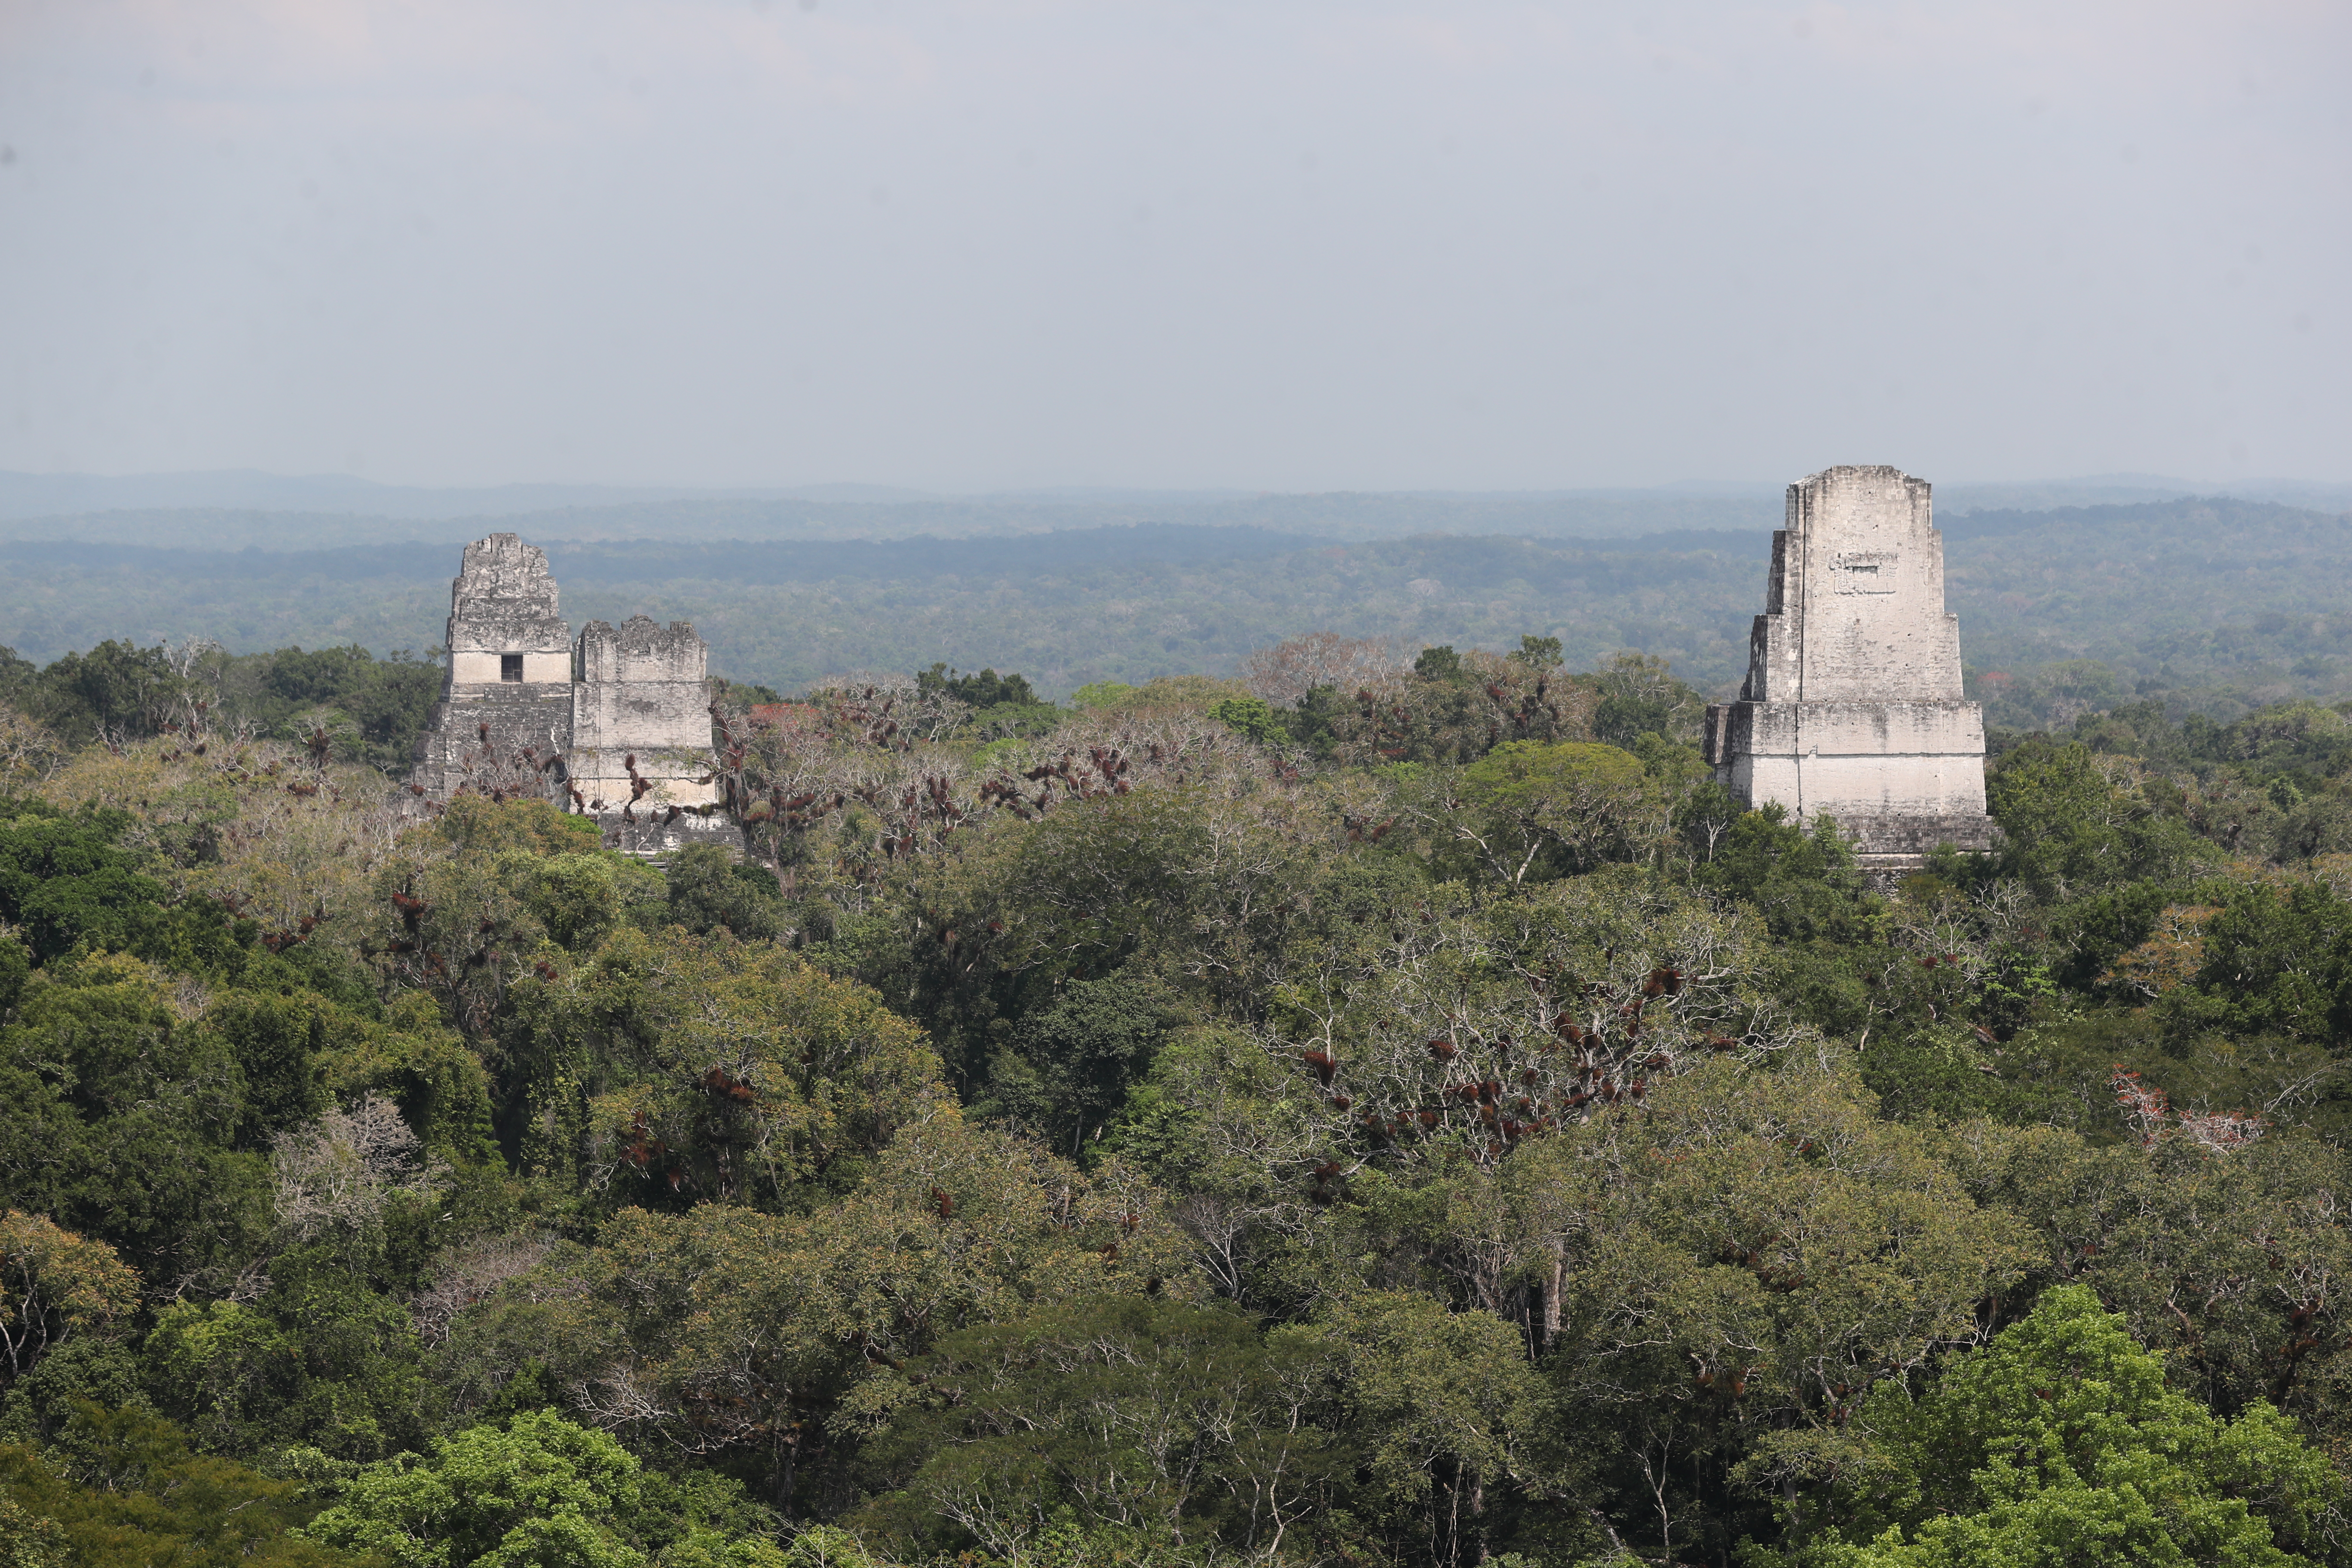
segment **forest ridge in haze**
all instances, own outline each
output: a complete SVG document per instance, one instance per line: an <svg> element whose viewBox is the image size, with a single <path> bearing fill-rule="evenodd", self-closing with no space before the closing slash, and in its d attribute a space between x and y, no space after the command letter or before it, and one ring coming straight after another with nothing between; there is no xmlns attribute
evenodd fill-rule
<svg viewBox="0 0 2352 1568"><path fill-rule="evenodd" d="M1307 530L1173 521L949 539L543 540L569 611L616 619L635 610L692 621L711 645L714 669L784 690L845 670L1010 664L1054 696L1097 680L1234 672L1252 648L1312 630L1503 650L1530 628L1560 638L1571 667L1591 668L1626 648L1657 654L1702 690L1725 692L1744 669L1748 623L1760 605L1774 510L1747 527L1578 539L1476 537L1329 538ZM2029 729L2132 696L2166 693L2223 720L2287 697L2347 694L2347 626L2336 589L2352 560L2343 518L2262 501L2176 500L2038 511L1984 511L1944 518L1949 605L1958 614L1972 686L1996 724ZM418 542L216 553L98 539L0 541L0 640L42 662L104 640L213 637L234 651L344 645L425 653L443 636L455 545Z"/></svg>

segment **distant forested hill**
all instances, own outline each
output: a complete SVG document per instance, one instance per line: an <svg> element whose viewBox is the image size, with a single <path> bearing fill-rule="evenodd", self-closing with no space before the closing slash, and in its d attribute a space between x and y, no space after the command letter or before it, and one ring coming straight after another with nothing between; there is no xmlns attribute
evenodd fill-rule
<svg viewBox="0 0 2352 1568"><path fill-rule="evenodd" d="M574 621L636 613L692 620L712 645L715 667L734 678L784 687L843 670L950 664L1020 668L1051 693L1095 680L1230 669L1252 648L1297 632L1322 628L1463 645L1504 644L1532 629L1560 635L1570 658L1595 661L1625 646L1648 647L1712 681L1736 668L1762 577L1761 535L1698 534L1572 544L1504 538L1428 538L1353 544L1259 530L1159 525L1008 538L680 545L641 542L548 545L564 611ZM78 543L0 544L0 640L39 660L112 637L215 636L234 651L355 641L376 649L430 647L442 637L457 552L447 545L222 553Z"/></svg>
<svg viewBox="0 0 2352 1568"><path fill-rule="evenodd" d="M2199 691L2220 715L2298 695L2338 699L2352 694L2352 518L2248 500L2195 499L2155 504L1981 513L1947 522L1948 601L1961 616L1964 657L1973 672L2007 672L2012 681L1977 679L1995 721L2026 722L2101 706L2137 691ZM2079 661L2105 666L2109 679Z"/></svg>
<svg viewBox="0 0 2352 1568"><path fill-rule="evenodd" d="M1048 695L1093 680L1231 670L1251 648L1308 629L1499 648L1528 632L1560 637L1570 663L1588 668L1626 647L1661 654L1703 689L1736 684L1764 582L1769 522L1609 540L1443 535L1334 540L1304 516L1296 529L1170 522L953 538L664 542L544 538L569 616L690 618L710 641L719 671L784 688L849 669L990 665L1025 670ZM2028 727L2147 690L2175 692L2221 715L2291 696L2352 696L2352 522L2341 516L2243 500L2188 500L2050 510L1979 512L1945 521L1949 601L1961 616L1964 655L1996 723ZM0 542L0 641L37 660L111 637L215 637L234 651L356 642L380 651L428 648L441 638L457 550L444 542L225 552L83 540Z"/></svg>

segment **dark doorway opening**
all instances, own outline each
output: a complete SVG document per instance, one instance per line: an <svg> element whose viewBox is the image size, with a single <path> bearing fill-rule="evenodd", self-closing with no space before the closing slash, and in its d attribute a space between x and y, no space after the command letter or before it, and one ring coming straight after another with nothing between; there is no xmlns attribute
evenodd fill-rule
<svg viewBox="0 0 2352 1568"><path fill-rule="evenodd" d="M505 682L521 682L523 679L523 656L519 653L501 654L500 679Z"/></svg>

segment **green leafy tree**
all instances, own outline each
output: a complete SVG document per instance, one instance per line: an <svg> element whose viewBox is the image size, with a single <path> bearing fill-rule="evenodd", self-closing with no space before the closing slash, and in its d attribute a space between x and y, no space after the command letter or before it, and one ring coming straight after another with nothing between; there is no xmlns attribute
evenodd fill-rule
<svg viewBox="0 0 2352 1568"><path fill-rule="evenodd" d="M2334 1283L2352 1268L2352 1239L2336 1217L2347 1178L2342 1152L2315 1139L2274 1131L2246 1142L2261 1125L2245 1117L2169 1109L2144 1085L2126 1080L2141 1112L2128 1123L2118 1113L2111 1124L2127 1136L2096 1142L2059 1128L1961 1124L1948 1136L1945 1159L1980 1198L2030 1223L2037 1234L2034 1280L2086 1284L2124 1318L2134 1337L2164 1354L2169 1384L2225 1415L2267 1402L2287 1412L2336 1449L2352 1443L2352 1346L2335 1324Z"/></svg>
<svg viewBox="0 0 2352 1568"><path fill-rule="evenodd" d="M2011 749L1987 775L1988 810L2004 832L2000 870L2045 890L2087 890L2133 880L2176 876L2214 855L2180 819L2163 816L2143 796L2113 782L2089 750L2079 742L2060 745L2034 739Z"/></svg>
<svg viewBox="0 0 2352 1568"><path fill-rule="evenodd" d="M695 844L679 852L664 868L667 921L698 935L708 935L723 927L746 942L772 941L784 932L788 914L772 873L761 866L738 864L717 845Z"/></svg>
<svg viewBox="0 0 2352 1568"><path fill-rule="evenodd" d="M1269 1344L1247 1321L1231 1311L1130 1297L1045 1306L1026 1317L950 1334L916 1364L925 1393L899 1409L868 1462L895 1482L892 1494L864 1510L857 1522L915 1546L968 1541L1001 1561L1032 1558L1061 1517L1180 1552L1218 1545L1279 1561L1288 1535L1326 1507L1345 1467L1336 1439L1314 1419L1325 1401L1315 1347L1294 1331Z"/></svg>
<svg viewBox="0 0 2352 1568"><path fill-rule="evenodd" d="M133 1406L110 1411L84 1401L51 1443L41 1448L0 1443L0 1563L9 1552L62 1542L63 1552L47 1562L28 1553L31 1568L169 1564L195 1568L360 1568L365 1561L296 1533L313 1510L297 1481L269 1478L235 1461L194 1451L184 1434L151 1410ZM25 1536L9 1535L11 1507L35 1521Z"/></svg>
<svg viewBox="0 0 2352 1568"><path fill-rule="evenodd" d="M75 1233L113 1247L152 1280L168 1280L241 1265L265 1214L263 1159L235 1145L248 1118L243 1077L227 1043L177 1016L172 977L133 957L106 954L37 971L20 996L13 1023L0 1032L0 1095L10 1109L0 1120L0 1203L51 1216Z"/></svg>
<svg viewBox="0 0 2352 1568"><path fill-rule="evenodd" d="M535 1365L577 1410L630 1440L728 1468L778 1510L801 1510L838 1485L857 1434L877 1428L921 1389L906 1364L956 1328L1010 1321L1050 1301L1189 1292L1181 1242L1148 1184L1114 1164L1088 1177L1025 1142L968 1127L951 1109L899 1136L856 1192L803 1215L774 1215L709 1202L674 1215L625 1208L604 1227L593 1250L556 1255L456 1319L439 1362L463 1408L480 1408Z"/></svg>
<svg viewBox="0 0 2352 1568"><path fill-rule="evenodd" d="M376 1461L423 1441L441 1405L439 1392L423 1379L422 1347L404 1305L352 1268L350 1248L321 1246L294 1249L272 1258L269 1288L250 1305L232 1300L176 1303L162 1312L142 1353L148 1389L156 1404L214 1449L250 1457L297 1447L313 1447L344 1460Z"/></svg>
<svg viewBox="0 0 2352 1568"><path fill-rule="evenodd" d="M1484 878L1512 884L1591 869L1608 860L1633 858L1651 826L1656 803L1641 761L1612 746L1591 742L1515 741L1503 743L1461 771L1456 787L1465 810L1450 824L1455 841Z"/></svg>
<svg viewBox="0 0 2352 1568"><path fill-rule="evenodd" d="M640 1462L608 1436L544 1411L518 1414L503 1426L475 1426L434 1442L429 1456L405 1454L362 1470L344 1486L341 1501L311 1521L303 1533L323 1543L373 1556L398 1568L644 1568L649 1558L640 1543L646 1525Z"/></svg>
<svg viewBox="0 0 2352 1568"><path fill-rule="evenodd" d="M60 957L80 943L116 951L146 944L164 920L165 886L149 874L149 859L119 846L132 819L118 810L77 819L39 812L0 817L0 919L18 930L34 956L44 962Z"/></svg>
<svg viewBox="0 0 2352 1568"><path fill-rule="evenodd" d="M1922 1370L1937 1352L1980 1337L1978 1304L2023 1276L2032 1235L2017 1219L1980 1206L1921 1133L1880 1121L1852 1079L1793 1066L1767 1074L1720 1062L1654 1090L1647 1109L1616 1110L1531 1152L1516 1184L1517 1213L1501 1234L1517 1237L1523 1268L1557 1270L1560 1327L1547 1365L1559 1396L1562 1484L1604 1495L1621 1532L1663 1555L1727 1551L1743 1528L1733 1500L1742 1485L1769 1495L1849 1463L1851 1417L1874 1384Z"/></svg>
<svg viewBox="0 0 2352 1568"><path fill-rule="evenodd" d="M1696 691L1673 676L1666 659L1629 651L1615 656L1592 679L1601 695L1592 718L1593 734L1601 741L1631 749L1644 733L1686 742L1695 740L1705 703Z"/></svg>
<svg viewBox="0 0 2352 1568"><path fill-rule="evenodd" d="M1505 656L1507 659L1538 669L1557 669L1565 663L1561 640L1557 637L1541 637L1529 634L1521 636L1519 648Z"/></svg>
<svg viewBox="0 0 2352 1568"><path fill-rule="evenodd" d="M33 965L33 954L13 935L0 935L0 1020L5 1020L21 994Z"/></svg>
<svg viewBox="0 0 2352 1568"><path fill-rule="evenodd" d="M1451 682L1464 677L1463 658L1452 646L1445 645L1424 647L1413 660L1413 673L1422 679L1435 682Z"/></svg>
<svg viewBox="0 0 2352 1568"><path fill-rule="evenodd" d="M1259 745L1283 744L1289 739L1284 720L1265 699L1254 695L1222 698L1209 707L1210 716L1228 729Z"/></svg>
<svg viewBox="0 0 2352 1568"><path fill-rule="evenodd" d="M768 1207L801 1207L849 1184L857 1166L887 1144L897 1129L923 1119L944 1097L938 1059L916 1026L888 1011L870 988L829 975L782 949L620 930L583 965L525 974L501 1030L511 1071L507 1114L526 1166L583 1177L611 1198L671 1205L711 1196Z"/></svg>
<svg viewBox="0 0 2352 1568"><path fill-rule="evenodd" d="M100 737L130 738L156 733L188 685L165 649L109 639L84 653L68 653L42 670L34 688L40 717L69 741L83 744Z"/></svg>
<svg viewBox="0 0 2352 1568"><path fill-rule="evenodd" d="M1456 1311L1418 1291L1372 1291L1335 1303L1317 1322L1318 1338L1296 1337L1325 1350L1333 1366L1334 1425L1347 1437L1364 1483L1348 1499L1368 1541L1448 1565L1484 1562L1515 1491L1538 1479L1540 1438L1553 1419L1548 1389L1527 1359L1521 1330L1484 1310Z"/></svg>
<svg viewBox="0 0 2352 1568"><path fill-rule="evenodd" d="M32 1513L5 1493L0 1493L0 1568L67 1568L68 1539L63 1526L52 1519Z"/></svg>
<svg viewBox="0 0 2352 1568"><path fill-rule="evenodd" d="M1148 1072L1158 1048L1180 1017L1164 990L1146 980L1121 973L1099 981L1073 981L1051 1005L1027 1015L1015 1028L1013 1045L993 1063L990 1079L994 1099L1056 1151L1078 1159L1089 1137L1098 1136Z"/></svg>
<svg viewBox="0 0 2352 1568"><path fill-rule="evenodd" d="M1774 936L1800 943L1822 937L1848 943L1867 937L1876 905L1854 861L1851 845L1825 813L1808 826L1790 822L1784 805L1773 803L1734 819L1712 858L1698 870L1698 882L1755 906Z"/></svg>
<svg viewBox="0 0 2352 1568"><path fill-rule="evenodd" d="M37 677L39 667L32 661L23 658L11 647L0 644L0 703L19 710L29 707L33 685Z"/></svg>
<svg viewBox="0 0 2352 1568"><path fill-rule="evenodd" d="M2221 908L2202 929L2201 959L2192 985L2174 989L2160 999L2163 1009L2181 1032L2210 1032L2235 1037L2269 1035L2324 1042L2338 1051L2352 1038L2352 905L2321 882L2299 879L2287 886L2258 885L2230 888Z"/></svg>
<svg viewBox="0 0 2352 1568"><path fill-rule="evenodd" d="M0 1352L6 1356L5 1381L12 1382L28 1373L47 1354L72 1335L120 1333L137 1305L138 1278L105 1244L77 1237L43 1216L0 1210Z"/></svg>
<svg viewBox="0 0 2352 1568"><path fill-rule="evenodd" d="M668 890L660 874L638 861L615 852L598 849L553 855L515 855L501 857L499 864L516 895L553 942L577 954L591 952L610 933L625 923L644 925L656 919L668 903Z"/></svg>
<svg viewBox="0 0 2352 1568"><path fill-rule="evenodd" d="M1774 803L1735 816L1717 843L1713 857L1693 868L1697 885L1731 896L1755 910L1776 942L1774 990L1800 1017L1847 1037L1859 1037L1882 1001L1874 994L1867 976L1905 961L1885 951L1885 904L1869 889L1853 858L1851 845L1825 813L1807 827L1789 821L1784 807Z"/></svg>
<svg viewBox="0 0 2352 1568"><path fill-rule="evenodd" d="M264 1146L275 1133L307 1121L324 1108L326 1058L331 1031L346 1020L341 1010L310 992L288 993L232 990L218 994L201 1020L204 1032L222 1042L243 1079L245 1113L238 1141L247 1147Z"/></svg>
<svg viewBox="0 0 2352 1568"><path fill-rule="evenodd" d="M1141 689L1131 684L1114 680L1090 682L1080 687L1071 694L1069 700L1072 707L1080 711L1117 709L1133 702L1140 694Z"/></svg>
<svg viewBox="0 0 2352 1568"><path fill-rule="evenodd" d="M2068 1285L2047 1292L2032 1315L1955 1363L1915 1400L1892 1381L1875 1390L1858 1420L1874 1452L1838 1492L1839 1531L1801 1554L1802 1560L1842 1568L2032 1564L2211 1564L2218 1568L2284 1568L2333 1555L2324 1532L2344 1491L2341 1479L2276 1410L2259 1403L2228 1422L2167 1386L2163 1360L2135 1343L2119 1316L2104 1311L2089 1289Z"/></svg>
<svg viewBox="0 0 2352 1568"><path fill-rule="evenodd" d="M971 674L961 674L941 661L917 674L917 689L928 693L938 693L981 710L1003 704L1029 705L1039 701L1026 679L1016 673L999 674L992 668Z"/></svg>
<svg viewBox="0 0 2352 1568"><path fill-rule="evenodd" d="M1523 646L1518 658L1440 647L1423 649L1407 674L1377 674L1367 682L1339 689L1354 710L1335 715L1329 722L1339 756L1363 763L1471 762L1507 741L1552 742L1588 739L1594 696L1587 686L1559 672Z"/></svg>

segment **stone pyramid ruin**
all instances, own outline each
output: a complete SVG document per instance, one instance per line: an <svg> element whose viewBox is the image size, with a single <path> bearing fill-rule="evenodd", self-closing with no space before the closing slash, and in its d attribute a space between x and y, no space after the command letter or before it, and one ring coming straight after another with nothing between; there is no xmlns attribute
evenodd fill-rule
<svg viewBox="0 0 2352 1568"><path fill-rule="evenodd" d="M560 610L545 552L511 533L496 533L465 546L461 574L453 583L446 689L419 743L412 781L431 798L446 799L462 791L541 794L568 810L595 816L614 846L649 854L735 830L713 806L710 702L707 646L686 621L663 626L640 614L618 626L590 620L574 639Z"/></svg>
<svg viewBox="0 0 2352 1568"><path fill-rule="evenodd" d="M1738 700L1708 709L1703 749L1719 781L1752 808L1778 803L1801 824L1826 811L1848 837L1864 869L1888 875L1919 868L1938 845L1990 849L1996 831L1986 813L1982 710L1964 697L1957 616L1945 609L1941 535L1933 524L1929 484L1888 466L1833 467L1788 487L1785 526L1775 532L1764 613L1754 619L1748 674Z"/></svg>

